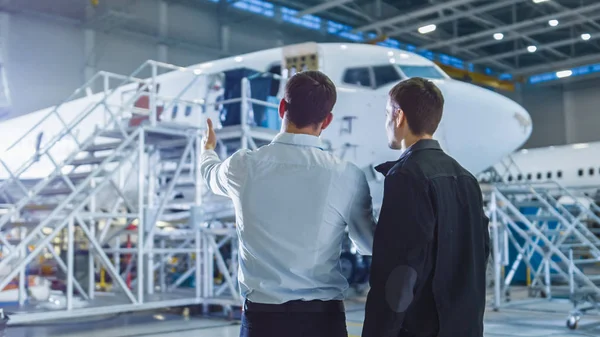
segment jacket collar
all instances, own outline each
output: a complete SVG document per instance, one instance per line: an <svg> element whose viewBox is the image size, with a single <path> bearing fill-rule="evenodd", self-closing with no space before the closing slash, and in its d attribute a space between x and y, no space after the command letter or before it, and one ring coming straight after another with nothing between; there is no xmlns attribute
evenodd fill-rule
<svg viewBox="0 0 600 337"><path fill-rule="evenodd" d="M442 150L439 142L433 139L422 139L417 142L405 150L402 154L399 159L395 161L391 161L383 163L375 167L374 169L379 172L386 176L391 169L399 162L411 155L412 153L417 152L423 150Z"/></svg>
<svg viewBox="0 0 600 337"><path fill-rule="evenodd" d="M287 144L291 145L313 147L318 148L324 151L324 145L322 141L319 137L310 135L302 134L295 134L282 132L275 136L271 143Z"/></svg>

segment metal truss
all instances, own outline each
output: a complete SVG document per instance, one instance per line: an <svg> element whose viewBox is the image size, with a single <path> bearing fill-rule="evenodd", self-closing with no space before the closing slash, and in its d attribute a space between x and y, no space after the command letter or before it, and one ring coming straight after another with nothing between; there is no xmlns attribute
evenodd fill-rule
<svg viewBox="0 0 600 337"><path fill-rule="evenodd" d="M531 303L531 300L509 302L510 290L518 268L523 265L527 267L529 291L541 301L546 301L566 296L573 304L573 309L569 314L569 320L575 325L585 310L600 309L600 277L588 269L600 261L600 240L588 227L593 224L600 224L600 219L596 213L600 210L596 205L587 207L580 203L571 192L554 182L534 185L514 184L495 184L486 196L488 202L487 213L491 220L492 254L494 269L494 306L496 310L506 307ZM565 205L558 202L556 195L570 197L574 202L570 205Z"/></svg>
<svg viewBox="0 0 600 337"><path fill-rule="evenodd" d="M198 89L199 83L208 76L199 71L148 60L128 77L101 71L50 112L1 154L0 165L9 178L0 183L0 195L11 202L2 205L0 220L0 272L0 290L12 283L18 283L18 305L4 309L16 312L11 317L11 324L186 305L220 305L227 311L242 304L237 288L237 234L235 229L233 208L229 199L213 196L204 185L199 173L198 160L202 135L201 126L161 120L158 110L170 111L174 104L182 103L205 107L211 103L185 99L187 91ZM218 130L219 140L232 148L253 148L270 141L277 131L268 129L248 127L248 114L242 113L242 125ZM52 294L50 300L37 298L28 281L32 268L42 270L44 255L58 267L56 281L64 286L64 294ZM174 70L186 74L176 95L167 98L158 94L157 74L162 70ZM219 104L241 104L241 111L248 112L253 103L277 108L274 104L248 98L249 80L243 79L241 97L224 101ZM38 152L27 158L18 153L31 153L31 139L42 131L52 133L46 142L39 138ZM94 88L102 88L90 100L80 100ZM39 164L52 165L52 170L40 171ZM149 106L141 107L135 103L142 99L147 100ZM145 71L153 75L147 79L137 78ZM15 167L14 158L24 158L23 162ZM138 125L131 122L141 116L144 121ZM94 130L89 136L82 136L84 130ZM182 272L174 277L171 269L178 269ZM77 106L81 106L81 112L72 115ZM34 173L44 178L30 178ZM184 198L174 196L183 192Z"/></svg>

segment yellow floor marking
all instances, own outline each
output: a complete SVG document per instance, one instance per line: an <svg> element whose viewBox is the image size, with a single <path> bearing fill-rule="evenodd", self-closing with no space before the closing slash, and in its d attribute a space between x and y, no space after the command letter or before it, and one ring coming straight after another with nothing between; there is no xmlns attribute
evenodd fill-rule
<svg viewBox="0 0 600 337"><path fill-rule="evenodd" d="M361 323L351 322L347 322L347 325L350 326L362 327L364 325Z"/></svg>

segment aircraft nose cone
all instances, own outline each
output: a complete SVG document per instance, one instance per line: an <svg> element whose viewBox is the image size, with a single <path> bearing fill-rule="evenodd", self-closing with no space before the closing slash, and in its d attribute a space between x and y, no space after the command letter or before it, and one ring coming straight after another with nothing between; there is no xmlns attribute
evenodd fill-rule
<svg viewBox="0 0 600 337"><path fill-rule="evenodd" d="M484 88L458 81L445 81L439 85L445 99L444 117L439 131L441 140L446 150L450 153L464 166L474 174L478 173L501 160L505 156L518 149L529 138L532 128L531 118L524 108L512 100L500 94Z"/></svg>

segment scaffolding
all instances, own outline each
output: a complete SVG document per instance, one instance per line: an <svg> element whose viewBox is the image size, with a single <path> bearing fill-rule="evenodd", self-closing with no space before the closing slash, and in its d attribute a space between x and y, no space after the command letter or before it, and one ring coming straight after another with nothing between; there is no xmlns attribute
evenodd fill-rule
<svg viewBox="0 0 600 337"><path fill-rule="evenodd" d="M200 305L206 310L215 305L229 314L242 304L237 285L237 237L233 207L230 200L211 194L201 180L198 163L204 124L201 119L190 124L160 119L160 114L180 103L203 109L218 103L194 99L198 83L210 83L209 75L199 71L148 60L129 76L100 71L62 103L58 105L0 154L0 173L9 178L0 182L0 198L6 202L0 206L0 244L2 248L0 263L0 289L18 292L18 303L3 306L11 314L11 324L172 307ZM241 124L218 128L219 149L224 153L241 148L255 149L271 140L278 131L250 125L248 117L253 104L277 109L277 105L251 98L248 78L242 78L241 96L217 104L240 104ZM176 94L167 97L159 95L157 75L164 70L185 74ZM43 293L31 279L38 276L65 291ZM48 275L45 261L51 261L56 271ZM30 156L32 145L32 138L38 151ZM80 107L79 113L73 114L73 106ZM140 99L149 103L140 109ZM13 158L23 158L16 167ZM139 78L146 73L152 74L146 79ZM49 128L55 133L46 138ZM99 87L99 94L89 94Z"/></svg>
<svg viewBox="0 0 600 337"><path fill-rule="evenodd" d="M568 299L573 307L567 317L567 326L574 330L584 313L600 309L600 238L590 229L595 225L600 224L599 207L593 203L588 205L581 203L577 197L557 183L550 182L534 184L497 184L492 186L486 195L487 213L491 220L492 254L494 281L494 309L548 301L555 299ZM537 299L524 301L511 301L510 294L518 268L524 265L527 270L527 284L530 294ZM569 203L560 202L558 196L565 196L571 199Z"/></svg>

